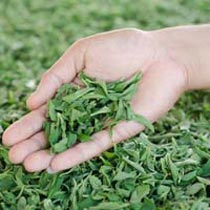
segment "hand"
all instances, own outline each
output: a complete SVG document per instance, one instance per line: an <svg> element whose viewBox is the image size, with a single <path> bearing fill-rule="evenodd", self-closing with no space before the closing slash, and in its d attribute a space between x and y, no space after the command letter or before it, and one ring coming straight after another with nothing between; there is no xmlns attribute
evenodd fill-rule
<svg viewBox="0 0 210 210"><path fill-rule="evenodd" d="M117 143L137 134L145 128L134 121L125 122L121 122L114 127L112 141L109 138L108 131L104 130L93 135L91 142L80 143L64 152L54 156L46 149L48 145L42 130L42 125L45 119L46 102L53 96L58 88L64 83L79 82L77 76L78 72L82 70L89 76L108 81L116 80L122 78L128 78L138 71L142 71L143 77L138 90L131 102L133 111L144 116L153 122L157 120L169 110L184 91L186 83L185 68L181 63L176 62L171 58L170 53L164 46L160 44L154 33L131 29L124 29L100 34L82 39L71 46L57 62L44 74L36 91L27 101L28 106L32 111L9 127L5 132L3 136L3 143L11 147L9 154L10 160L14 163L23 163L27 171L39 171L48 168L49 171L55 172L67 169L94 157L111 147L113 142Z"/></svg>

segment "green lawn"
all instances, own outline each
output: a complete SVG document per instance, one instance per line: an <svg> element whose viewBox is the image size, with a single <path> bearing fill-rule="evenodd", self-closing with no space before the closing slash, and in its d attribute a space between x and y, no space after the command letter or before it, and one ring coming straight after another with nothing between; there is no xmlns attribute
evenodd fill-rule
<svg viewBox="0 0 210 210"><path fill-rule="evenodd" d="M22 167L10 164L7 157L7 150L0 143L0 209L5 210L38 210L42 209L63 210L80 210L84 209L95 210L113 210L117 209L128 210L176 210L180 209L187 210L205 210L210 209L210 164L209 160L210 156L210 91L187 93L182 97L173 110L155 125L155 133L151 134L149 130L133 139L117 146L104 154L100 157L65 172L55 175L50 175L45 172L32 174L26 173ZM170 26L189 24L210 23L210 0L204 0L132 0L100 0L96 1L86 0L53 0L49 1L39 0L34 1L22 0L0 0L0 137L6 127L27 112L25 101L27 97L35 88L42 73L54 63L68 46L81 37L108 30L126 27L135 27L150 30Z"/></svg>

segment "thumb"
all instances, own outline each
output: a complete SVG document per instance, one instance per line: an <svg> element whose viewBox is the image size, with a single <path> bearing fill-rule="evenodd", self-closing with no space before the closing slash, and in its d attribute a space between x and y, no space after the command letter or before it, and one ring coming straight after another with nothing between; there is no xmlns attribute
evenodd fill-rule
<svg viewBox="0 0 210 210"><path fill-rule="evenodd" d="M60 58L48 71L44 73L40 82L35 92L28 98L27 103L29 109L36 109L45 103L51 98L52 98L56 91L62 84L66 83L71 82L79 71L83 69L85 65L84 60L85 54L87 47L87 40L85 39L81 39L72 45Z"/></svg>

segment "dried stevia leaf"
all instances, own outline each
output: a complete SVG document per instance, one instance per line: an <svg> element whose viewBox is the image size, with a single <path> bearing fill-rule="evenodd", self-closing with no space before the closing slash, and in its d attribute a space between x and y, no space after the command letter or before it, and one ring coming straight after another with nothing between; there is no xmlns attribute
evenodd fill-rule
<svg viewBox="0 0 210 210"><path fill-rule="evenodd" d="M87 88L79 90L72 94L67 96L63 97L63 100L68 103L72 103L74 101L87 94L87 93L93 91L91 90L95 90L92 88Z"/></svg>
<svg viewBox="0 0 210 210"><path fill-rule="evenodd" d="M91 136L89 135L84 134L80 134L79 136L78 134L78 140L79 138L81 142L85 142L91 140Z"/></svg>
<svg viewBox="0 0 210 210"><path fill-rule="evenodd" d="M133 178L137 175L136 174L135 172L128 173L128 172L119 171L113 179L113 180L118 181L126 180L127 179Z"/></svg>
<svg viewBox="0 0 210 210"><path fill-rule="evenodd" d="M53 102L51 101L49 101L48 106L48 111L49 117L51 121L56 121L57 117L55 109L55 106Z"/></svg>
<svg viewBox="0 0 210 210"><path fill-rule="evenodd" d="M149 128L152 132L154 132L154 128L150 121L148 120L144 117L136 114L132 114L132 118L131 116L130 120L133 120L139 123L140 124L144 125L144 126Z"/></svg>
<svg viewBox="0 0 210 210"><path fill-rule="evenodd" d="M167 158L168 156L168 162L169 166L172 176L173 179L176 184L179 180L180 176L179 171L177 167L172 161L170 156L168 154Z"/></svg>
<svg viewBox="0 0 210 210"><path fill-rule="evenodd" d="M131 203L135 203L139 202L145 197L149 194L150 190L150 186L148 185L139 185L141 186L137 186L133 193L132 193L130 201Z"/></svg>
<svg viewBox="0 0 210 210"><path fill-rule="evenodd" d="M74 144L76 143L77 138L77 134L75 134L71 132L70 132L67 134L68 140L67 146L69 147Z"/></svg>
<svg viewBox="0 0 210 210"><path fill-rule="evenodd" d="M124 101L120 99L118 103L117 105L116 103L116 107L117 111L115 116L115 120L119 120L123 119L123 118L125 115L126 109L123 107L125 106L123 102Z"/></svg>
<svg viewBox="0 0 210 210"><path fill-rule="evenodd" d="M102 184L100 179L93 175L91 177L90 175L89 181L93 189L97 190L98 188L99 190Z"/></svg>
<svg viewBox="0 0 210 210"><path fill-rule="evenodd" d="M95 112L90 114L91 117L101 114L111 113L109 112L111 112L110 108L109 108L106 106L105 106L101 108L97 111L95 111Z"/></svg>
<svg viewBox="0 0 210 210"><path fill-rule="evenodd" d="M66 149L67 149L68 144L68 140L69 139L65 138L61 140L53 146L53 152L58 153L64 151Z"/></svg>
<svg viewBox="0 0 210 210"><path fill-rule="evenodd" d="M23 197L21 197L18 201L17 206L17 210L22 210L26 208L27 202L25 198Z"/></svg>
<svg viewBox="0 0 210 210"><path fill-rule="evenodd" d="M15 182L14 178L12 174L8 174L5 173L1 174L0 175L0 191L8 190L14 187L15 186Z"/></svg>

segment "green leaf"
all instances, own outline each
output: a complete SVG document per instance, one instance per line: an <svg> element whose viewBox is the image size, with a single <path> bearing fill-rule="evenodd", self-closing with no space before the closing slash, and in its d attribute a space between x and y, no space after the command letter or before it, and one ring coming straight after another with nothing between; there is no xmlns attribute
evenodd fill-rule
<svg viewBox="0 0 210 210"><path fill-rule="evenodd" d="M54 123L52 123L50 127L49 135L48 137L51 145L53 145L58 142L58 141L61 136L61 129Z"/></svg>
<svg viewBox="0 0 210 210"><path fill-rule="evenodd" d="M153 201L154 200L149 199L145 199L142 206L140 210L156 210L156 207Z"/></svg>
<svg viewBox="0 0 210 210"><path fill-rule="evenodd" d="M54 207L54 206L51 200L49 199L45 199L44 202L44 210L47 210L55 208Z"/></svg>
<svg viewBox="0 0 210 210"><path fill-rule="evenodd" d="M123 119L123 115L124 116L126 111L124 107L123 101L120 99L118 103L117 110L115 118L116 120L120 120Z"/></svg>
<svg viewBox="0 0 210 210"><path fill-rule="evenodd" d="M205 165L204 164L202 168L198 170L197 174L200 176L205 177L210 176L210 160L208 160Z"/></svg>
<svg viewBox="0 0 210 210"><path fill-rule="evenodd" d="M130 119L131 120L133 120L139 123L140 124L141 124L147 127L153 132L154 132L154 128L151 122L144 117L140 115L135 114L134 113Z"/></svg>
<svg viewBox="0 0 210 210"><path fill-rule="evenodd" d="M2 173L0 175L0 191L8 190L14 187L15 187L16 183L15 185L14 176L12 174Z"/></svg>
<svg viewBox="0 0 210 210"><path fill-rule="evenodd" d="M198 181L203 184L208 185L210 185L210 179L204 178L197 176Z"/></svg>
<svg viewBox="0 0 210 210"><path fill-rule="evenodd" d="M63 101L68 102L66 103L71 103L76 100L90 92L94 90L94 88L85 88L80 90L79 90L72 94L67 96L63 97Z"/></svg>
<svg viewBox="0 0 210 210"><path fill-rule="evenodd" d="M140 186L136 187L135 191L132 193L130 201L131 203L135 203L139 202L149 194L150 190L150 189L149 185L138 185Z"/></svg>
<svg viewBox="0 0 210 210"><path fill-rule="evenodd" d="M157 189L157 193L160 197L161 198L165 198L166 199L168 194L170 191L170 187L165 185L160 185Z"/></svg>
<svg viewBox="0 0 210 210"><path fill-rule="evenodd" d="M91 175L93 176L90 176L89 181L93 189L98 190L96 189L100 189L102 184L100 179L95 176Z"/></svg>
<svg viewBox="0 0 210 210"><path fill-rule="evenodd" d="M178 182L180 177L178 168L176 166L171 160L170 156L168 154L168 161L170 169L172 176L173 179L176 184Z"/></svg>
<svg viewBox="0 0 210 210"><path fill-rule="evenodd" d="M55 106L53 102L54 101L49 101L48 104L48 110L49 116L52 121L56 121L57 119L55 108Z"/></svg>
<svg viewBox="0 0 210 210"><path fill-rule="evenodd" d="M90 114L91 117L101 114L111 113L110 112L112 111L106 106L103 107L97 111L93 113Z"/></svg>
<svg viewBox="0 0 210 210"><path fill-rule="evenodd" d="M18 200L17 205L17 210L24 210L26 207L26 201L25 197L22 197Z"/></svg>
<svg viewBox="0 0 210 210"><path fill-rule="evenodd" d="M77 137L77 135L71 132L69 132L68 135L68 140L67 147L69 147L76 143Z"/></svg>
<svg viewBox="0 0 210 210"><path fill-rule="evenodd" d="M91 138L91 136L84 134L80 134L78 137L78 138L81 142L85 142L90 140Z"/></svg>
<svg viewBox="0 0 210 210"><path fill-rule="evenodd" d="M194 195L200 191L205 191L205 185L201 183L196 183L192 185L189 185L187 188L186 194L187 193L189 195Z"/></svg>
<svg viewBox="0 0 210 210"><path fill-rule="evenodd" d="M120 210L124 208L129 206L130 205L125 203L123 204L124 203L112 202L101 202L101 203L94 207L90 207L89 210L109 210L107 209L112 210L116 210L120 209Z"/></svg>
<svg viewBox="0 0 210 210"><path fill-rule="evenodd" d="M64 151L68 148L67 144L68 146L68 140L69 139L65 138L63 139L54 145L53 146L52 150L53 148L53 152L59 153Z"/></svg>
<svg viewBox="0 0 210 210"><path fill-rule="evenodd" d="M129 173L127 172L120 171L114 176L113 180L116 181L122 181L130 178L134 178L136 175L136 173L134 172Z"/></svg>

